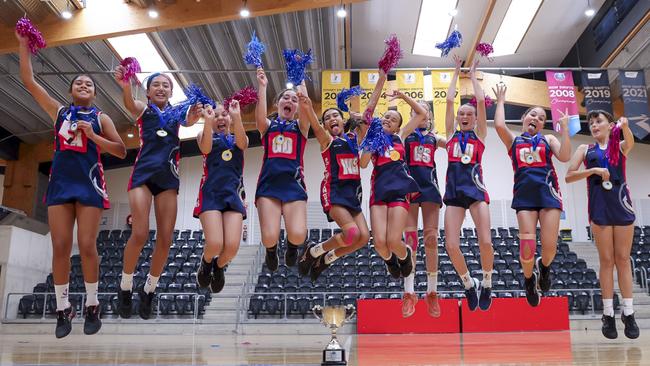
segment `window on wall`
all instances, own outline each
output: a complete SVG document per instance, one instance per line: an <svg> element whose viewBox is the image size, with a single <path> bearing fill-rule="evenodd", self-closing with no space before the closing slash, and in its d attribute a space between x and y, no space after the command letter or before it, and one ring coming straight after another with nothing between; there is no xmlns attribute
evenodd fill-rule
<svg viewBox="0 0 650 366"><path fill-rule="evenodd" d="M593 34L595 41L596 50L599 50L600 48L607 40L629 12L637 4L638 0L615 0L593 29Z"/></svg>

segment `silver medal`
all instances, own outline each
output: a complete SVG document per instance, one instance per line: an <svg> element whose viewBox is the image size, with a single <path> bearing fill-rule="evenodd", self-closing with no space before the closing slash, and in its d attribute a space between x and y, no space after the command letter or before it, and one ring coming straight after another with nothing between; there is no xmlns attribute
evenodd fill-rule
<svg viewBox="0 0 650 366"><path fill-rule="evenodd" d="M78 127L78 126L77 122L72 122L74 123L71 123L70 127L70 131L75 132L77 131Z"/></svg>
<svg viewBox="0 0 650 366"><path fill-rule="evenodd" d="M527 155L525 159L526 159L526 163L528 164L532 164L534 161L534 157L531 155Z"/></svg>
<svg viewBox="0 0 650 366"><path fill-rule="evenodd" d="M464 164L469 164L471 161L471 157L468 155L463 155L461 159L461 162Z"/></svg>
<svg viewBox="0 0 650 366"><path fill-rule="evenodd" d="M167 136L168 134L164 129L160 129L156 131L156 133L159 137L163 138Z"/></svg>
<svg viewBox="0 0 650 366"><path fill-rule="evenodd" d="M611 181L603 181L601 185L602 185L603 189L610 191L613 187L613 183L612 185Z"/></svg>

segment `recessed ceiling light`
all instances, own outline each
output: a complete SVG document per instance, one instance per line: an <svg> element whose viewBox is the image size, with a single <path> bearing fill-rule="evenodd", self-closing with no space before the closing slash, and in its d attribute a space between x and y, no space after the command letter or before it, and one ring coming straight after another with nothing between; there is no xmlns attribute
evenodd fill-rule
<svg viewBox="0 0 650 366"><path fill-rule="evenodd" d="M148 12L148 16L153 19L158 18L159 14L157 10L153 9L150 9Z"/></svg>
<svg viewBox="0 0 650 366"><path fill-rule="evenodd" d="M292 89L294 87L293 83L289 82L286 83L286 88L288 89Z"/></svg>
<svg viewBox="0 0 650 366"><path fill-rule="evenodd" d="M587 17L591 17L595 15L595 10L591 8L588 8L585 12L585 14Z"/></svg>
<svg viewBox="0 0 650 366"><path fill-rule="evenodd" d="M345 18L347 14L347 10L346 12L345 8L341 7L342 8L339 8L337 12L337 16L340 18Z"/></svg>
<svg viewBox="0 0 650 366"><path fill-rule="evenodd" d="M67 20L72 18L72 14L71 11L70 11L66 9L67 10L65 10L61 12L61 16L62 18Z"/></svg>

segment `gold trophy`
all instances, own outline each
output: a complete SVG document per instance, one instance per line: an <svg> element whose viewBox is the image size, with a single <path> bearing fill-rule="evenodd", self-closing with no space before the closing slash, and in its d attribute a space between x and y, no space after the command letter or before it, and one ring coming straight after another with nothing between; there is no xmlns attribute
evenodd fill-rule
<svg viewBox="0 0 650 366"><path fill-rule="evenodd" d="M332 337L326 348L323 351L323 360L321 365L325 366L338 365L347 365L345 354L345 350L343 349L338 341L336 334L338 328L351 319L355 313L355 309L353 305L349 304L345 306L327 306L323 307L319 305L314 306L312 310L315 316L327 327L331 330Z"/></svg>

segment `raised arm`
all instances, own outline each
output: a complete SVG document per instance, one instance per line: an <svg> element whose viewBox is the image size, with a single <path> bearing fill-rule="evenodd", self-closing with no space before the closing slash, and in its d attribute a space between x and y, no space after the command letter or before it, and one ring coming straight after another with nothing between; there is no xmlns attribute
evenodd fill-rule
<svg viewBox="0 0 650 366"><path fill-rule="evenodd" d="M42 86L35 81L32 68L31 57L28 47L28 39L16 33L16 37L19 43L20 76L23 83L26 88L34 98L41 108L43 108L53 121L56 120L59 109L62 105L56 99L52 98Z"/></svg>
<svg viewBox="0 0 650 366"><path fill-rule="evenodd" d="M300 113L300 108L299 110L298 125L303 136L308 137L311 121L302 119ZM308 93L304 80L303 81L297 88L297 95L301 94L308 98ZM300 105L300 100L299 103Z"/></svg>
<svg viewBox="0 0 650 366"><path fill-rule="evenodd" d="M122 95L124 104L126 108L134 119L139 117L142 114L146 107L146 104L141 101L133 99L132 92L131 83L128 81L123 81L122 77L125 71L124 66L118 66L115 70L114 76L116 80L122 89Z"/></svg>
<svg viewBox="0 0 650 366"><path fill-rule="evenodd" d="M500 83L496 85L496 89L492 89L495 95L497 100L495 114L494 118L495 128L498 135L506 147L506 149L510 149L512 145L513 141L515 137L511 130L507 126L505 120L505 96L507 89L505 84Z"/></svg>
<svg viewBox="0 0 650 366"><path fill-rule="evenodd" d="M202 115L204 119L204 129L197 134L197 141L200 150L202 154L207 155L211 152L212 148L212 136L213 126L215 118L215 113L211 106L207 106L203 111Z"/></svg>
<svg viewBox="0 0 650 366"><path fill-rule="evenodd" d="M248 147L249 141L244 128L241 116L241 111L239 101L235 100L232 100L229 107L229 111L235 136L235 143L238 148L243 151Z"/></svg>
<svg viewBox="0 0 650 366"><path fill-rule="evenodd" d="M629 123L627 118L622 115L619 119L619 126L623 134L624 140L620 145L621 151L626 157L633 147L635 143L634 137L630 128Z"/></svg>
<svg viewBox="0 0 650 366"><path fill-rule="evenodd" d="M456 92L456 85L460 71L461 66L463 61L456 55L454 54L455 69L447 92L446 99L446 106L445 125L446 135L449 139L453 134L456 128L455 123L455 117L454 104Z"/></svg>
<svg viewBox="0 0 650 366"><path fill-rule="evenodd" d="M551 135L546 136L552 151L559 161L564 162L568 162L571 158L571 143L569 134L568 121L569 117L568 114L568 110L564 112L560 120L561 130L561 140L558 140L555 136Z"/></svg>
<svg viewBox="0 0 650 366"><path fill-rule="evenodd" d="M604 181L609 181L609 173L608 169L604 168L592 168L583 170L579 170L580 166L584 160L588 146L584 144L579 146L571 159L565 179L566 183L571 183L583 179L587 178L594 174L600 175Z"/></svg>
<svg viewBox="0 0 650 366"><path fill-rule="evenodd" d="M422 106L413 99L407 95L398 90L395 90L392 95L388 96L393 100L399 98L405 101L411 108L415 112L414 116L410 118L409 122L400 130L400 136L403 140L412 133L422 121L426 118L427 112Z"/></svg>
<svg viewBox="0 0 650 366"><path fill-rule="evenodd" d="M484 141L487 136L487 122L485 102L485 97L484 92L476 77L476 68L480 62L476 59L472 64L470 71L470 77L473 87L475 96L477 103L476 110L477 108L477 135L480 139Z"/></svg>
<svg viewBox="0 0 650 366"><path fill-rule="evenodd" d="M369 164L370 160L371 162L372 153L367 151L363 151L361 154L359 161L359 165L360 167L365 169Z"/></svg>
<svg viewBox="0 0 650 366"><path fill-rule="evenodd" d="M258 89L258 100L255 111L256 126L261 135L264 135L269 126L270 122L267 118L267 90L268 80L263 69L258 67L257 71Z"/></svg>
<svg viewBox="0 0 650 366"><path fill-rule="evenodd" d="M321 151L327 148L331 142L332 139L329 134L319 122L318 118L313 108L312 102L308 96L300 91L298 92L299 104L299 119L302 124L303 121L308 122L314 132L314 134L321 147Z"/></svg>
<svg viewBox="0 0 650 366"><path fill-rule="evenodd" d="M363 114L365 119L369 114L371 119L379 99L381 97L381 93L387 77L383 70L378 70L379 76L378 80L373 91L368 103L366 109Z"/></svg>

